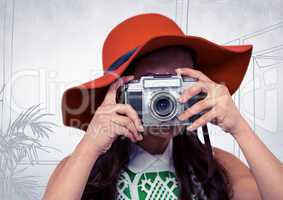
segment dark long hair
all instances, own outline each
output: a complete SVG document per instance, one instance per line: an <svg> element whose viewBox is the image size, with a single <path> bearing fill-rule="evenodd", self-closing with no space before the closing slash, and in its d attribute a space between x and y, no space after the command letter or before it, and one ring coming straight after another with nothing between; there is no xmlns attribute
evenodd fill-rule
<svg viewBox="0 0 283 200"><path fill-rule="evenodd" d="M207 181L208 157L208 152L206 147L199 139L196 133L188 133L184 130L181 134L173 138L173 161L177 178L180 184L180 200L191 200L190 194L197 194L198 200L206 199L205 196L210 200L226 200L231 199L232 195L231 185L226 171L216 159L214 159L215 166L212 178ZM117 139L109 150L97 160L90 174L84 191L82 197L83 200L94 200L101 199L114 200L117 194L116 184L121 171L128 163L131 150L131 142L127 139Z"/></svg>
<svg viewBox="0 0 283 200"><path fill-rule="evenodd" d="M199 200L209 199L210 200L226 200L231 199L232 195L231 186L227 172L221 164L215 159L213 159L214 168L211 179L207 179L208 175L208 168L210 163L208 157L209 152L207 148L199 139L195 131L194 133L188 133L184 128L179 135L173 138L173 161L177 178L180 184L180 200L191 200L190 194L196 194ZM82 197L83 200L94 200L101 199L114 200L117 194L116 184L121 171L128 165L131 149L131 142L127 139L117 139L108 151L97 160L90 174L84 191ZM135 62L147 55L143 55L132 62L128 68L124 75L128 75L133 74L133 70ZM194 65L196 61L197 56L193 50L182 46L177 47L186 49L192 57ZM161 51L159 49L154 51Z"/></svg>

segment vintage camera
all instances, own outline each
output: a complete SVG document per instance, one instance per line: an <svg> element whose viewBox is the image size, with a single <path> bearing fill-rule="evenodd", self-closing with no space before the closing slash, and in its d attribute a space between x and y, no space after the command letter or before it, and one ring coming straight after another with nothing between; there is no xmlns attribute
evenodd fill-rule
<svg viewBox="0 0 283 200"><path fill-rule="evenodd" d="M185 77L179 75L165 74L153 74L155 75L143 76L138 80L132 80L120 87L118 102L126 104L130 104L137 112L144 126L168 126L185 125L189 125L195 120L200 117L202 113L199 113L191 117L190 119L183 121L178 120L177 116L185 110L190 107L197 102L205 98L206 94L205 93L201 93L195 96L194 96L185 103L177 102L182 93L184 89L193 85L197 80L193 78Z"/></svg>

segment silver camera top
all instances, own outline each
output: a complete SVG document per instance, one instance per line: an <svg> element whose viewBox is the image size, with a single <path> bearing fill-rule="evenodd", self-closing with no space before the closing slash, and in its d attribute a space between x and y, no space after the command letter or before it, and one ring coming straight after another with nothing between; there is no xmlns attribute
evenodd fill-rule
<svg viewBox="0 0 283 200"><path fill-rule="evenodd" d="M129 83L124 86L126 86L128 91L134 91L150 89L165 88L182 88L186 86L186 85L190 85L197 81L197 79L188 77L180 76L182 75L162 74L155 74L153 75L147 76L143 76L139 79L132 80L128 82Z"/></svg>

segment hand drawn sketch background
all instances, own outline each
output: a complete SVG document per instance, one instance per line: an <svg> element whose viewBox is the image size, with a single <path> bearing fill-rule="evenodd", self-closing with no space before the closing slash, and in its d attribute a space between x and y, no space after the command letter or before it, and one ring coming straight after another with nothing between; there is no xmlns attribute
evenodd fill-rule
<svg viewBox="0 0 283 200"><path fill-rule="evenodd" d="M49 1L37 0L0 0L0 114L1 124L0 153L0 199L40 199L47 183L48 178L59 161L72 152L84 132L63 126L60 110L62 93L65 89L92 79L101 75L101 52L104 39L112 28L127 17L145 12L157 12L167 15L176 21L186 33L201 36L221 44L254 44L253 56L247 74L238 91L233 97L242 113L262 140L279 159L283 162L283 119L280 115L283 111L283 84L281 83L283 72L282 64L283 60L283 2L279 0L266 1L262 0L161 0L153 1L147 0L139 1L121 0L97 1L53 0ZM221 132L218 127L210 126L213 145L223 148L239 157L245 161L240 149L230 135Z"/></svg>

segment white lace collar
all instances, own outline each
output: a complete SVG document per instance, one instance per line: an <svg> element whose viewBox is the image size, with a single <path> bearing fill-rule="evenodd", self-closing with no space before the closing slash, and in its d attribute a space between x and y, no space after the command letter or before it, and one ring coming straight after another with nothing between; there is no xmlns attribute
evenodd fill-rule
<svg viewBox="0 0 283 200"><path fill-rule="evenodd" d="M136 144L132 144L132 149L130 157L130 161L128 165L128 169L135 173L154 172L164 171L168 171L175 172L173 164L172 155L172 148L173 144L172 139L171 139L164 152L161 154L154 155L149 153L141 148L140 146Z"/></svg>

